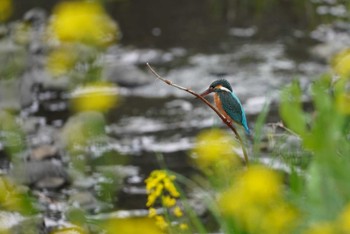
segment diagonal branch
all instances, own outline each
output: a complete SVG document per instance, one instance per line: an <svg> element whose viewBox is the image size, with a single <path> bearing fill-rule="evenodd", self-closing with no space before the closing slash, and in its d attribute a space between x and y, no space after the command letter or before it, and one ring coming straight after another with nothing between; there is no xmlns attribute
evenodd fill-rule
<svg viewBox="0 0 350 234"><path fill-rule="evenodd" d="M244 146L243 141L239 134L235 128L229 120L227 119L220 113L216 107L215 107L208 101L200 95L190 89L180 86L176 84L171 81L160 76L152 67L149 63L146 63L146 64L150 70L155 76L158 79L171 86L189 93L199 99L212 109L222 120L233 132L239 141L241 145L244 157L244 159L247 165L249 162L247 152Z"/></svg>

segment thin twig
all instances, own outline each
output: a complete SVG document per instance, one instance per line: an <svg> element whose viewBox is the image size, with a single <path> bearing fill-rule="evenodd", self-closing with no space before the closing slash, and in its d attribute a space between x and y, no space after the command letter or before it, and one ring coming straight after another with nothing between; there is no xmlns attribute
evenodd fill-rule
<svg viewBox="0 0 350 234"><path fill-rule="evenodd" d="M241 145L244 157L244 159L247 165L249 162L247 152L244 146L243 141L236 129L235 129L230 121L218 111L219 110L215 107L208 101L199 94L195 92L190 89L180 86L167 79L166 79L161 76L153 69L149 63L146 63L146 64L150 70L155 76L158 79L162 81L171 86L189 93L196 97L203 102L213 110L222 120L233 132L239 141Z"/></svg>
<svg viewBox="0 0 350 234"><path fill-rule="evenodd" d="M283 123L284 122L278 122L276 123L269 123L268 125L272 126L273 127L278 127L284 130L292 135L297 136L295 137L301 138L297 133L286 127Z"/></svg>

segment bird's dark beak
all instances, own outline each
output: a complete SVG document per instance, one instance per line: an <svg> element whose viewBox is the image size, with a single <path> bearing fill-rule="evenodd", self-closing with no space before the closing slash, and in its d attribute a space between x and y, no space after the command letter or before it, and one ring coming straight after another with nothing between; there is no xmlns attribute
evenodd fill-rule
<svg viewBox="0 0 350 234"><path fill-rule="evenodd" d="M213 88L209 88L202 93L199 95L203 97L213 92L215 90Z"/></svg>

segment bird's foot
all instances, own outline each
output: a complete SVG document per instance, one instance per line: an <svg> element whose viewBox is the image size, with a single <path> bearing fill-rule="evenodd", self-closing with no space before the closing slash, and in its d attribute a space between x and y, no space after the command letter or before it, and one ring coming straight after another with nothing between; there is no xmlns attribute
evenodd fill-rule
<svg viewBox="0 0 350 234"><path fill-rule="evenodd" d="M222 121L226 124L232 125L232 120L231 120L227 118L224 118L226 119Z"/></svg>

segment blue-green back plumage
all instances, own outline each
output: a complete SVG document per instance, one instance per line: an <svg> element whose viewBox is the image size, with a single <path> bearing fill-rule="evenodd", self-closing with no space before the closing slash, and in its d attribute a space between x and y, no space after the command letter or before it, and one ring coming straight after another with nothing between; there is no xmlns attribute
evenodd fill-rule
<svg viewBox="0 0 350 234"><path fill-rule="evenodd" d="M233 92L228 93L230 92L220 91L222 92L218 92L218 94L221 100L222 106L222 107L227 114L236 122L242 125L249 135L250 131L248 127L246 118L241 102Z"/></svg>
<svg viewBox="0 0 350 234"><path fill-rule="evenodd" d="M214 90L219 96L223 110L236 122L242 125L247 133L248 134L250 134L250 130L248 126L244 110L240 101L233 91L231 86L229 82L228 81L224 79L220 79L213 82L210 86L210 87L214 88L218 86L219 85L223 86L225 89L221 89L219 88Z"/></svg>

